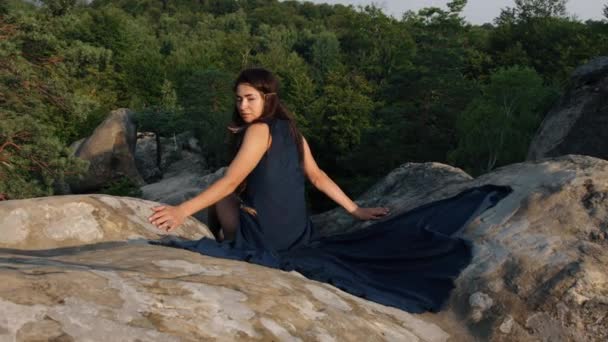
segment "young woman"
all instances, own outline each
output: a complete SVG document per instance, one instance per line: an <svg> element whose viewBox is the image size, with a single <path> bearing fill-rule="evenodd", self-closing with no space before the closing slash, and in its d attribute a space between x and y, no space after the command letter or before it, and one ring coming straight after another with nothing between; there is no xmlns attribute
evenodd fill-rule
<svg viewBox="0 0 608 342"><path fill-rule="evenodd" d="M510 191L507 187L486 186L466 191L452 198L432 203L376 223L361 231L328 237L316 236L306 209L304 188L305 178L359 220L379 219L390 213L388 208L363 208L354 203L317 165L306 140L299 132L292 116L281 103L278 96L278 82L271 72L264 69L247 69L240 74L235 83L236 103L231 131L236 135L235 155L224 176L199 195L177 206L161 206L153 208L154 212L149 219L158 228L170 231L180 226L187 217L205 208L211 208L212 216L216 215L220 228L216 235L218 241L206 238L196 241L170 243L175 246L213 256L242 260L287 270L296 270L310 278L331 283L349 292L384 304L398 307L411 312L436 311L446 299L453 284L453 280L471 259L470 248L464 240L448 237L461 228L472 216L493 205Z"/></svg>

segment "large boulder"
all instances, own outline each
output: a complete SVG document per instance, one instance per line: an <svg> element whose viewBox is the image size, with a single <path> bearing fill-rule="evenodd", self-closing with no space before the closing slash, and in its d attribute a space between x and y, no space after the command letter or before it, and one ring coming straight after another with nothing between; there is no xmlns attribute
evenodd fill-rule
<svg viewBox="0 0 608 342"><path fill-rule="evenodd" d="M608 100L608 57L600 57L578 68L574 72L568 89L555 107L546 116L530 146L527 159L534 160L549 157L554 157L569 154L576 154L594 156L599 158L608 159Z"/></svg>
<svg viewBox="0 0 608 342"><path fill-rule="evenodd" d="M356 201L364 205L387 205L397 212L432 201L449 197L467 188L487 184L510 185L514 190L509 196L471 222L460 234L474 243L474 260L458 279L447 309L434 317L444 328L451 317L456 317L478 340L489 341L606 341L608 337L608 264L608 162L597 158L570 155L555 159L509 165L473 180L460 170L434 163L420 164L408 163L391 173ZM371 223L354 223L341 209L315 217L315 227L326 235L365 227Z"/></svg>
<svg viewBox="0 0 608 342"><path fill-rule="evenodd" d="M70 195L6 201L0 205L0 248L27 250L37 250L73 247L111 242L122 242L126 241L139 242L161 238L166 234L148 222L147 217L153 213L151 208L159 203L139 199L96 194L94 195ZM206 236L213 237L208 228L190 217L180 229L179 236L188 239L196 239ZM175 232L169 235L176 236Z"/></svg>
<svg viewBox="0 0 608 342"><path fill-rule="evenodd" d="M89 169L83 178L70 184L71 192L78 193L89 192L98 190L112 181L126 177L139 186L145 184L136 167L134 156L136 140L136 128L131 110L123 108L112 111L108 117L95 129L92 135L79 145L75 153L77 157L89 161Z"/></svg>
<svg viewBox="0 0 608 342"><path fill-rule="evenodd" d="M328 285L309 280L294 272L289 273L242 262L213 258L184 250L142 243L141 238L157 237L158 232L145 219L153 203L140 200L97 195L53 197L16 201L0 202L0 296L0 341L53 341L192 341L211 340L224 341L245 340L268 341L334 341L351 340L384 341L448 341L450 333L425 319L352 296ZM176 232L184 239L210 235L206 227L192 220Z"/></svg>
<svg viewBox="0 0 608 342"><path fill-rule="evenodd" d="M451 303L452 311L467 319L470 330L483 340L506 341L608 341L608 268L608 205L608 161L589 157L569 155L557 159L517 164L504 167L471 181L471 186L491 183L509 185L514 189L513 193L469 225L463 232L464 237L474 242L474 261L458 279Z"/></svg>

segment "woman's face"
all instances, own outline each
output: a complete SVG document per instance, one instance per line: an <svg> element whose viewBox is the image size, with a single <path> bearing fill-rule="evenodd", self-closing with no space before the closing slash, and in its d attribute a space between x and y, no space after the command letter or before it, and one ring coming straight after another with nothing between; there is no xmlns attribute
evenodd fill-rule
<svg viewBox="0 0 608 342"><path fill-rule="evenodd" d="M236 107L242 119L247 123L254 121L262 115L264 107L264 99L263 94L249 84L239 84L236 89Z"/></svg>

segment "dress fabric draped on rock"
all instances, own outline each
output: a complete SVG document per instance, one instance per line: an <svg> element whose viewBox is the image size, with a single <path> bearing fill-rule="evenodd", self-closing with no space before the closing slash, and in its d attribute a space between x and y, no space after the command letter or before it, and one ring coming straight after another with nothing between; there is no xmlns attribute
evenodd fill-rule
<svg viewBox="0 0 608 342"><path fill-rule="evenodd" d="M383 304L414 313L440 310L454 285L454 280L471 261L471 244L452 235L485 210L493 206L511 191L510 187L489 185L468 189L453 197L429 203L372 224L358 231L325 237L316 235L305 205L305 177L298 158L297 148L291 136L287 121L276 119L268 122L272 137L271 147L248 177L246 189L241 196L244 205L256 209L257 216L240 209L240 224L234 240L219 243L209 238L193 241L171 241L169 246L183 248L211 256L240 260L289 271L294 270L311 279L329 283L349 293Z"/></svg>

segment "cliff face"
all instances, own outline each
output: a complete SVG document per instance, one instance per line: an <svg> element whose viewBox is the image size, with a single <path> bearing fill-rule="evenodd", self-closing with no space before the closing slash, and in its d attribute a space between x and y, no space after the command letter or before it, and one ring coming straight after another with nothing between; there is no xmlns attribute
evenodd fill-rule
<svg viewBox="0 0 608 342"><path fill-rule="evenodd" d="M464 341L477 339L487 341L605 341L608 337L608 272L605 266L608 262L608 162L594 157L570 156L511 165L474 179L455 168L438 164L405 164L369 190L359 202L391 206L395 212L454 195L465 188L491 183L512 186L513 193L469 223L461 234L474 243L474 260L456 281L456 287L445 310L437 314L413 315L352 296L329 285L311 281L294 272L289 273L241 262L213 258L183 250L146 244L147 240L162 237L145 219L154 202L99 195L54 197L0 202L0 339L21 340L38 338L144 340L236 340L369 341ZM363 228L364 224L354 224L337 211L315 217L316 227L327 233ZM211 235L204 225L192 220L170 237L193 239Z"/></svg>

